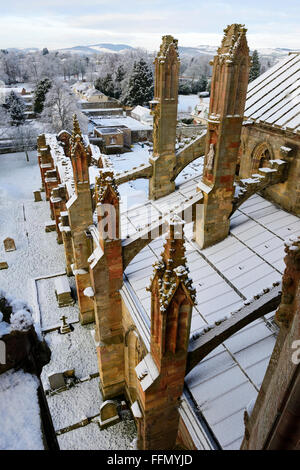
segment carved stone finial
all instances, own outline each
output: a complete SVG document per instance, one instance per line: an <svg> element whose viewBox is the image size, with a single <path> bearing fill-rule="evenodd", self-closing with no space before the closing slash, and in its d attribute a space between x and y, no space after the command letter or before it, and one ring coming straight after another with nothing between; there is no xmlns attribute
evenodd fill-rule
<svg viewBox="0 0 300 470"><path fill-rule="evenodd" d="M83 143L81 134L74 134L73 132L72 136L71 153L71 158L76 158L76 154L77 156L83 152L87 155L86 149Z"/></svg>
<svg viewBox="0 0 300 470"><path fill-rule="evenodd" d="M162 43L157 57L160 58L166 57L170 49L170 45L171 46L174 48L178 56L178 40L176 39L174 39L174 37L170 35L166 35L162 37Z"/></svg>
<svg viewBox="0 0 300 470"><path fill-rule="evenodd" d="M118 186L117 185L115 181L114 174L114 172L110 170L101 170L100 173L99 177L96 178L95 187L95 198L96 204L99 203L103 203L105 196L107 190L109 186L112 188L116 196L119 198Z"/></svg>
<svg viewBox="0 0 300 470"><path fill-rule="evenodd" d="M75 113L73 116L73 132L72 134L74 138L78 135L81 137L82 137L82 135L78 120L77 116Z"/></svg>
<svg viewBox="0 0 300 470"><path fill-rule="evenodd" d="M189 277L189 270L186 264L185 250L183 232L184 221L177 216L174 216L169 219L169 232L164 246L164 250L161 256L161 260L154 265L155 270L149 290L152 290L153 283L155 278L158 278L159 292L160 308L162 312L166 310L179 285L182 284L188 296L194 304L197 293L192 286L192 281Z"/></svg>
<svg viewBox="0 0 300 470"><path fill-rule="evenodd" d="M249 49L247 43L246 34L247 30L244 25L240 24L232 24L227 26L224 30L224 36L221 45L218 49L218 55L223 57L228 60L231 60L240 55L242 49L249 58Z"/></svg>

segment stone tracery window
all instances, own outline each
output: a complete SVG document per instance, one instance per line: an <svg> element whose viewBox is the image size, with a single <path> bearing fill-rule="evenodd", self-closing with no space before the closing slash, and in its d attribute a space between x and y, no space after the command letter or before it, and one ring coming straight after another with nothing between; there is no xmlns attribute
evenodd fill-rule
<svg viewBox="0 0 300 470"><path fill-rule="evenodd" d="M255 147L253 152L252 155L252 171L256 171L260 168L266 167L270 165L268 163L271 158L273 153L271 148L266 142L262 142L264 143L259 144Z"/></svg>

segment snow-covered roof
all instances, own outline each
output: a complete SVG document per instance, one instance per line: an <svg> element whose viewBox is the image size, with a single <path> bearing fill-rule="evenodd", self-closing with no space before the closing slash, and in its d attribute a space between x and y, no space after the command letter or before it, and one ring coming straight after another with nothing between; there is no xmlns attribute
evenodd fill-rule
<svg viewBox="0 0 300 470"><path fill-rule="evenodd" d="M56 243L55 233L45 233L43 227L49 215L45 201L33 206L31 199L32 192L41 182L37 163L28 167L22 154L2 156L0 182L7 182L3 207L6 223L0 226L1 239L13 235L20 248L11 254L10 263L13 269L9 278L4 271L0 271L1 285L15 295L23 295L33 303L34 294L28 291L28 281L38 275L35 291L40 307L36 309L41 318L42 328L48 330L47 341L52 352L51 361L43 368L42 379L45 389L49 388L48 379L49 372L75 369L75 374L82 382L64 392L47 397L48 402L56 431L78 422L85 416L91 417L97 414L101 400L98 383L99 379L85 379L88 375L97 373L97 356L89 330L95 326L75 324L71 335L61 335L51 329L58 324L61 313L55 298L53 286L53 273L65 274L65 265L62 246ZM187 262L197 293L197 305L193 310L191 333L195 333L207 325L237 309L243 302L281 278L284 267L283 241L287 237L300 231L300 219L280 209L256 194L243 204L231 218L231 234L224 241L202 251L193 241L189 225L186 234ZM186 376L186 384L196 404L224 449L235 449L239 447L244 430L243 419L243 410L256 395L261 383L276 338L263 317L231 337L208 356ZM163 248L163 240L158 238L140 252L127 267L124 288L133 293L129 300L134 307L134 314L140 316L141 321L135 323L141 334L140 325L144 326L142 337L149 335L150 319L150 293L146 291L153 273L153 263L158 259ZM181 185L170 195L155 201L149 201L124 213L122 203L122 238L135 232L137 228L144 225L149 212L152 221L195 193L200 178L199 173ZM97 424L92 422L88 425L57 436L62 448L93 448L106 445L120 445L122 427L116 437L116 426L109 436L101 439ZM114 158L120 170L135 166L148 157L148 149L135 144L136 152L131 152ZM77 307L63 307L69 322L77 323L78 319ZM16 198L24 204L26 212L26 222L21 215L22 204L15 204ZM20 254L26 260L30 255L33 263L20 263ZM11 161L16 161L15 172L11 173ZM122 434L128 446L128 430ZM29 235L24 243L24 227ZM70 283L74 289L74 278L70 277ZM93 167L93 173L100 170ZM32 414L32 401L29 408Z"/></svg>
<svg viewBox="0 0 300 470"><path fill-rule="evenodd" d="M137 105L132 111L132 113L138 115L143 118L151 116L150 111L150 109L139 105Z"/></svg>
<svg viewBox="0 0 300 470"><path fill-rule="evenodd" d="M88 88L86 92L84 93L86 97L99 96L105 95L103 93L98 90L97 90L94 88Z"/></svg>
<svg viewBox="0 0 300 470"><path fill-rule="evenodd" d="M264 289L281 280L284 267L284 239L299 232L300 226L299 218L284 211L258 195L254 195L241 206L232 217L230 235L222 242L203 250L192 240L192 226L186 225L186 248L187 262L197 295L197 304L193 310L191 326L191 336L202 331L205 326L209 325L234 312ZM271 330L268 321L273 316L272 312L252 323L228 339L204 359L186 376L186 384L196 404L223 449L239 449L244 433L243 412L250 400L255 398L259 390L276 340L275 332ZM154 240L135 257L125 270L125 280L124 287L131 298L140 317L140 321L136 323L142 337L149 336L145 343L149 347L151 304L151 293L145 289L150 285L150 278L153 273L153 263L159 258L163 248L163 237ZM201 177L197 176L180 185L177 190L170 195L129 210L121 215L122 236L132 235L138 228L179 204L195 192Z"/></svg>
<svg viewBox="0 0 300 470"><path fill-rule="evenodd" d="M125 126L132 130L132 131L145 130L150 130L153 128L148 124L144 124L141 122L128 116L126 117L117 117L115 116L102 118L97 116L92 118L93 123L97 126L102 127L116 127Z"/></svg>
<svg viewBox="0 0 300 470"><path fill-rule="evenodd" d="M72 89L78 91L82 92L85 91L92 86L90 83L86 82L79 82L79 81L75 83L72 88L74 88Z"/></svg>
<svg viewBox="0 0 300 470"><path fill-rule="evenodd" d="M194 109L197 104L199 104L200 100L199 96L195 94L192 94L188 95L178 95L178 113L191 113Z"/></svg>
<svg viewBox="0 0 300 470"><path fill-rule="evenodd" d="M249 119L265 122L271 125L283 127L298 132L300 131L300 53L291 53L287 57L276 64L249 84L245 109L245 116Z"/></svg>
<svg viewBox="0 0 300 470"><path fill-rule="evenodd" d="M101 134L115 134L120 133L122 132L118 129L113 127L111 128L98 128L97 131Z"/></svg>

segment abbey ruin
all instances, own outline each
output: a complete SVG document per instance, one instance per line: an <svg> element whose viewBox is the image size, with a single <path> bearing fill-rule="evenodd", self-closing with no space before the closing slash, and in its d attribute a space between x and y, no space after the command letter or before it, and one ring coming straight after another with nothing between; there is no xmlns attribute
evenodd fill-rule
<svg viewBox="0 0 300 470"><path fill-rule="evenodd" d="M137 426L137 449L258 449L299 448L299 388L299 365L290 361L290 350L300 331L300 239L291 231L300 213L300 118L292 103L293 95L286 96L281 76L288 77L299 67L300 55L296 52L248 85L248 77L251 60L244 25L232 24L225 29L223 40L214 59L207 129L183 146L178 146L176 137L179 67L178 41L169 35L163 37L155 62L154 99L149 103L153 119L153 147L148 162L125 171L115 172L110 155L106 155L82 133L75 114L72 134L65 130L57 134L41 134L38 138L38 158L42 187L50 208L51 222L45 230L55 230L57 242L64 247L66 275L75 279L80 325L95 324L94 347L97 351L100 388L104 401L123 396L129 404ZM121 184L140 179L149 182L148 201L128 209L120 193ZM203 171L178 186L175 180L187 166L204 155ZM69 290L60 302L72 303ZM40 192L34 199L40 204ZM295 237L283 244L290 234ZM58 295L63 282L57 284ZM285 266L282 254L285 245Z"/></svg>

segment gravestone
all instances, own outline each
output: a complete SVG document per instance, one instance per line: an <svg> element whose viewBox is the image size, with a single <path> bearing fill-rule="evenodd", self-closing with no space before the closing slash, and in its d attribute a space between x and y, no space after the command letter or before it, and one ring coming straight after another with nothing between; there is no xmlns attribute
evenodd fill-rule
<svg viewBox="0 0 300 470"><path fill-rule="evenodd" d="M3 242L4 244L4 248L6 252L15 251L16 249L16 248L15 244L14 239L10 238L6 238Z"/></svg>
<svg viewBox="0 0 300 470"><path fill-rule="evenodd" d="M116 402L112 400L105 400L107 401L103 402L100 408L100 414L99 425L101 430L113 425L119 422L120 420L119 414L118 414Z"/></svg>
<svg viewBox="0 0 300 470"><path fill-rule="evenodd" d="M8 269L8 265L7 262L0 262L0 270L7 269Z"/></svg>
<svg viewBox="0 0 300 470"><path fill-rule="evenodd" d="M49 374L48 378L51 389L51 390L55 390L60 388L65 387L65 378L63 373L54 373L50 375Z"/></svg>
<svg viewBox="0 0 300 470"><path fill-rule="evenodd" d="M60 307L73 306L75 302L74 301L71 294L71 290L67 276L61 276L56 278L54 282L55 286L55 293L59 308Z"/></svg>
<svg viewBox="0 0 300 470"><path fill-rule="evenodd" d="M50 222L45 222L45 231L46 233L51 232L56 230L56 226L55 222L49 221Z"/></svg>
<svg viewBox="0 0 300 470"><path fill-rule="evenodd" d="M35 202L39 202L42 201L41 192L39 191L34 191L34 200Z"/></svg>

